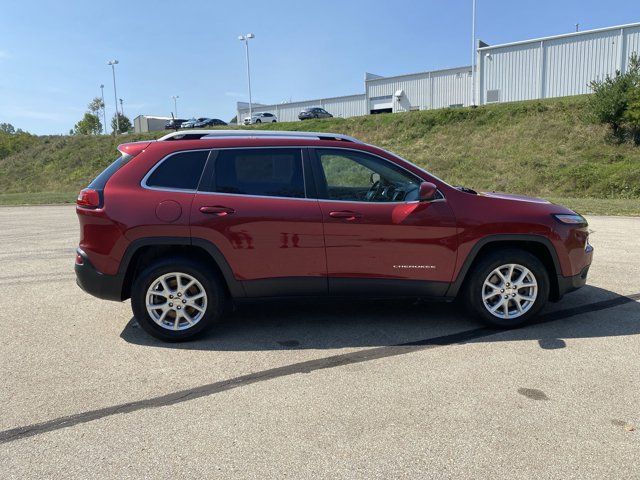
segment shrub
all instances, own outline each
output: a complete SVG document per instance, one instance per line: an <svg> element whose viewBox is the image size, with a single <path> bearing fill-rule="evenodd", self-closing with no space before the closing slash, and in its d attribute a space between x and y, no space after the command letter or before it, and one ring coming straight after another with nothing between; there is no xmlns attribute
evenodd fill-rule
<svg viewBox="0 0 640 480"><path fill-rule="evenodd" d="M627 132L628 126L635 137L640 123L640 106L637 101L640 97L640 58L634 53L630 58L629 68L624 74L618 71L613 77L608 75L603 81L591 81L590 86L594 93L590 99L591 112L599 122L608 124L616 137L623 138Z"/></svg>

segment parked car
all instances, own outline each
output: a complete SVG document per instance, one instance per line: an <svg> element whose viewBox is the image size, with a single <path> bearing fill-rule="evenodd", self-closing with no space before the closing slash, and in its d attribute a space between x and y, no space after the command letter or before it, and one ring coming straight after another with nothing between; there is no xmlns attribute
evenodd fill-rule
<svg viewBox="0 0 640 480"><path fill-rule="evenodd" d="M202 121L198 121L194 124L194 128L201 128L209 126L223 126L227 125L227 123L219 119L211 118L206 118Z"/></svg>
<svg viewBox="0 0 640 480"><path fill-rule="evenodd" d="M520 326L534 319L547 302L585 285L593 254L586 219L571 210L541 199L498 193L479 193L470 189L452 186L394 154L343 135L323 133L216 130L191 134L173 132L155 141L125 143L117 147L122 154L78 195L77 206L81 235L75 261L76 282L85 291L100 298L121 301L130 298L135 319L150 335L169 342L191 339L216 325L231 302L286 296L420 297L450 301L459 296L473 313L490 325L508 328Z"/></svg>
<svg viewBox="0 0 640 480"><path fill-rule="evenodd" d="M304 109L300 112L298 116L299 120L302 120L316 118L332 118L333 116L321 107L309 107Z"/></svg>
<svg viewBox="0 0 640 480"><path fill-rule="evenodd" d="M192 118L188 120L181 125L181 128L195 128L196 124L203 121L208 119L205 117L201 117L197 118Z"/></svg>
<svg viewBox="0 0 640 480"><path fill-rule="evenodd" d="M260 113L255 113L250 117L248 116L243 119L243 123L246 125L252 124L269 123L273 123L277 122L277 118L274 114L267 112Z"/></svg>
<svg viewBox="0 0 640 480"><path fill-rule="evenodd" d="M182 127L180 126L187 120L183 119L172 119L165 123L164 129L167 130L177 130Z"/></svg>

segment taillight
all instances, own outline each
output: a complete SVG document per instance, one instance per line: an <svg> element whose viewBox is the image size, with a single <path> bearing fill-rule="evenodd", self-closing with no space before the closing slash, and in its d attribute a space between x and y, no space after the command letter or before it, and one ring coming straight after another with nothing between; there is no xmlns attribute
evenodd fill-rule
<svg viewBox="0 0 640 480"><path fill-rule="evenodd" d="M98 191L91 189L87 188L80 191L76 201L76 205L86 208L96 208L100 207L100 195Z"/></svg>

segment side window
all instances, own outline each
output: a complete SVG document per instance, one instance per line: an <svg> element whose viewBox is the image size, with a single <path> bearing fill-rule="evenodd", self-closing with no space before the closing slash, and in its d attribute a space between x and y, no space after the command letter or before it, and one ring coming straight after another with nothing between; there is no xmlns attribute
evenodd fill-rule
<svg viewBox="0 0 640 480"><path fill-rule="evenodd" d="M149 176L146 181L146 185L150 187L186 190L196 190L198 186L209 152L205 150L199 151L188 151L176 153L164 159L159 165Z"/></svg>
<svg viewBox="0 0 640 480"><path fill-rule="evenodd" d="M301 150L293 148L276 148L270 149L238 149L220 150L215 165L214 174L213 191L221 193L282 197L305 198L305 192Z"/></svg>
<svg viewBox="0 0 640 480"><path fill-rule="evenodd" d="M317 149L316 151L326 182L325 198L332 200L374 202L401 202L418 200L420 180L409 173L391 163L380 158L365 153L345 150Z"/></svg>

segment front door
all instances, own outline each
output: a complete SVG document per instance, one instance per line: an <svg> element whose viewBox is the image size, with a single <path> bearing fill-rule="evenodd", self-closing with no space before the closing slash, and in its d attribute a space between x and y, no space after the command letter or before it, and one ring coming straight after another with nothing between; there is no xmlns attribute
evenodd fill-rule
<svg viewBox="0 0 640 480"><path fill-rule="evenodd" d="M452 211L440 193L437 200L430 202L418 202L418 195L421 179L390 161L375 155L348 149L315 149L314 164L321 209L324 223L330 293L345 294L356 293L379 294L398 294L436 296L443 295L452 279L456 256L456 226Z"/></svg>
<svg viewBox="0 0 640 480"><path fill-rule="evenodd" d="M317 199L307 198L305 185L302 148L284 148L222 149L212 153L210 177L196 194L191 211L191 237L209 240L219 249L229 264L236 279L242 282L246 294L250 297L304 294L322 294L327 292L326 263L323 234L322 216Z"/></svg>

